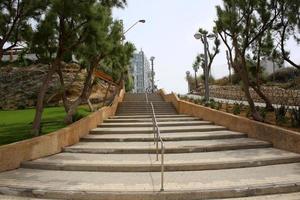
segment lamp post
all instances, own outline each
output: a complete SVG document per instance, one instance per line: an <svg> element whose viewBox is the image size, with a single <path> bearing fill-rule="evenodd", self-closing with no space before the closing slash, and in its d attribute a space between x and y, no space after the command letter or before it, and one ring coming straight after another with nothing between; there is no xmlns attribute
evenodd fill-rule
<svg viewBox="0 0 300 200"><path fill-rule="evenodd" d="M131 29L136 25L139 23L144 23L147 21L143 19L142 19L140 20L139 20L136 22L125 31L123 32L123 36L124 35Z"/></svg>
<svg viewBox="0 0 300 200"><path fill-rule="evenodd" d="M207 34L202 34L198 32L194 35L195 39L200 40L198 39L203 39L204 47L204 69L205 85L205 101L209 101L209 75L208 62L208 58L207 45L208 47L207 40Z"/></svg>
<svg viewBox="0 0 300 200"><path fill-rule="evenodd" d="M186 71L186 76L188 84L188 93L190 93L190 83L189 79L190 75L190 71Z"/></svg>
<svg viewBox="0 0 300 200"><path fill-rule="evenodd" d="M154 66L154 61L155 57L153 55L150 59L151 63L151 75L152 89L152 93L154 93L154 69L153 64Z"/></svg>

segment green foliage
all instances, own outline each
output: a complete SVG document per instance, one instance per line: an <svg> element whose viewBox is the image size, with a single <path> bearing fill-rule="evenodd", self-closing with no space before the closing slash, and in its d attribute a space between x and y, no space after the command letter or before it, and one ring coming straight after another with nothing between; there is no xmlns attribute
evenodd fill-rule
<svg viewBox="0 0 300 200"><path fill-rule="evenodd" d="M283 68L278 70L272 74L268 76L268 80L271 81L273 81L274 78L274 81L283 83L287 82L291 80L293 80L297 77L300 77L300 70L297 69L292 67L286 67L288 68Z"/></svg>
<svg viewBox="0 0 300 200"><path fill-rule="evenodd" d="M40 0L2 0L0 3L0 50L5 52L19 44L29 41L32 35L32 29L31 25L32 21L38 21L43 11L46 7L48 1Z"/></svg>
<svg viewBox="0 0 300 200"><path fill-rule="evenodd" d="M286 116L288 109L286 106L282 105L280 107L276 108L275 109L276 124L280 125L281 124L286 122Z"/></svg>
<svg viewBox="0 0 300 200"><path fill-rule="evenodd" d="M262 107L256 107L257 110L263 119L265 119L267 114L267 109Z"/></svg>
<svg viewBox="0 0 300 200"><path fill-rule="evenodd" d="M234 115L237 115L241 113L241 105L237 103L234 103L232 111Z"/></svg>
<svg viewBox="0 0 300 200"><path fill-rule="evenodd" d="M127 80L126 78L125 88L126 92L128 92L132 91L133 87L134 89L134 84L132 76L128 76Z"/></svg>
<svg viewBox="0 0 300 200"><path fill-rule="evenodd" d="M291 125L294 127L300 127L300 107L296 108L292 108L290 112L291 116Z"/></svg>
<svg viewBox="0 0 300 200"><path fill-rule="evenodd" d="M73 116L74 117L72 117L74 122L79 120L85 117L84 116L82 113L76 112L75 113Z"/></svg>

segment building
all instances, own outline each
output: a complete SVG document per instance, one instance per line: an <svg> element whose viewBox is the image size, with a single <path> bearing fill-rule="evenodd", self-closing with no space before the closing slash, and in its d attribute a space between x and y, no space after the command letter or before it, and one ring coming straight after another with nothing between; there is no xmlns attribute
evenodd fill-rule
<svg viewBox="0 0 300 200"><path fill-rule="evenodd" d="M151 76L150 63L146 56L145 57L145 53L141 50L140 52L136 53L134 53L131 63L130 71L134 81L134 87L132 92L137 93L142 93L146 91L151 88Z"/></svg>

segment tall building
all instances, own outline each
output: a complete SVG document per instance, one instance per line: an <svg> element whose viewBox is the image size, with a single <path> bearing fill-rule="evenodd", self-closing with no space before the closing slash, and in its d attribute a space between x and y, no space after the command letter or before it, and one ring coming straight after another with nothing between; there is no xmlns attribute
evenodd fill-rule
<svg viewBox="0 0 300 200"><path fill-rule="evenodd" d="M133 92L136 93L142 93L151 88L151 76L150 63L149 61L142 50L140 52L136 53L135 52L131 61L131 74L133 77L134 81L134 85Z"/></svg>

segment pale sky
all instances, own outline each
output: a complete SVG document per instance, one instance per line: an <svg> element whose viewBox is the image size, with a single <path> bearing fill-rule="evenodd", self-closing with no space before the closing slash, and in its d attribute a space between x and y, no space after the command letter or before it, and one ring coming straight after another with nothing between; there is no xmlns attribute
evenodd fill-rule
<svg viewBox="0 0 300 200"><path fill-rule="evenodd" d="M143 49L148 59L152 56L155 56L154 69L156 73L156 80L159 88L163 88L169 92L187 93L187 83L185 80L185 75L188 70L192 72L192 64L197 54L203 52L203 45L197 40L193 36L197 30L201 27L211 31L213 27L216 16L215 5L222 5L222 0L128 0L128 5L124 10L118 9L113 12L115 18L123 20L124 24L125 30L140 19L146 19L146 24L139 23L126 34L126 40L130 41L135 44L137 50ZM226 59L225 48L221 46L221 52L217 56L212 67L212 75L216 78L220 78L228 74L227 62ZM288 47L296 48L296 44L291 43ZM295 58L295 50L291 55Z"/></svg>

